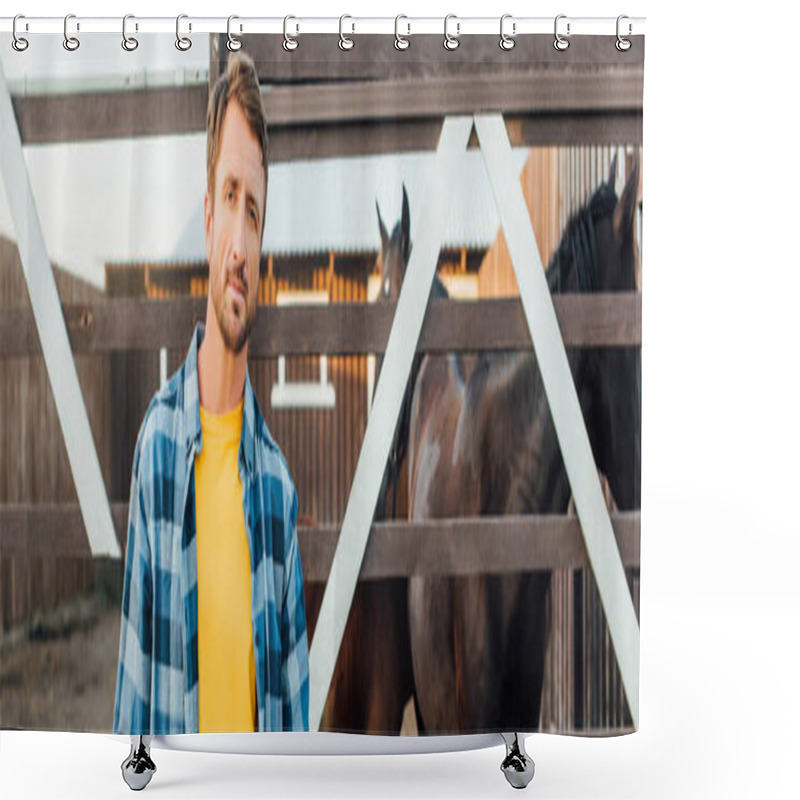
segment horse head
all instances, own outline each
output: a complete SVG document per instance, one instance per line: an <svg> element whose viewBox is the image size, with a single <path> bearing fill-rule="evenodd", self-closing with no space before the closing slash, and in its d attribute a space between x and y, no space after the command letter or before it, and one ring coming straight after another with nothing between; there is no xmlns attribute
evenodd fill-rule
<svg viewBox="0 0 800 800"><path fill-rule="evenodd" d="M411 248L409 231L410 227L410 221L408 197L405 186L403 186L403 194L401 218L395 225L390 236L383 221L377 199L376 204L381 241L381 286L379 296L381 300L396 302L399 296L402 283Z"/></svg>
<svg viewBox="0 0 800 800"><path fill-rule="evenodd" d="M597 467L607 477L614 499L620 509L627 510L640 508L641 444L641 351L639 347L601 347L571 351L570 359ZM634 230L639 178L639 163L635 162L620 197L615 192L616 157L614 158L607 181L599 186L590 199L571 219L559 247L548 265L548 282L553 293L611 293L636 291L636 248Z"/></svg>
<svg viewBox="0 0 800 800"><path fill-rule="evenodd" d="M381 284L377 302L398 302L408 262L411 252L409 199L404 184L401 217L394 226L390 236L383 221L379 205L376 199L376 207L381 241L380 266ZM388 514L386 499L391 490L392 502L391 518L395 516L397 508L398 480L407 452L414 391L424 358L423 354L417 353L414 357L390 451L389 461L380 490L376 510L377 519ZM433 297L443 299L448 298L448 291L438 275L434 275L431 291ZM457 376L462 376L461 361L453 354L451 358ZM376 364L376 380L380 376L383 360L380 356Z"/></svg>
<svg viewBox="0 0 800 800"><path fill-rule="evenodd" d="M379 256L381 283L377 302L382 303L397 302L411 249L410 238L410 220L408 196L404 184L401 217L395 225L390 236L383 221L379 205L376 198L376 206L381 242L381 250ZM408 417L410 405L410 388L407 387L398 421L396 425L387 465L382 481L376 506L375 519L394 518L397 508L398 479L406 452L408 432ZM375 378L379 378L384 358L380 356L376 361ZM391 492L391 512L387 506L387 498Z"/></svg>

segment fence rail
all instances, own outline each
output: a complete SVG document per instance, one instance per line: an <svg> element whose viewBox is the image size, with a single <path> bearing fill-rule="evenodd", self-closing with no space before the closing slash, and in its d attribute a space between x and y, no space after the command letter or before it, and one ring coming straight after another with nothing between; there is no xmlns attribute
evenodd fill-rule
<svg viewBox="0 0 800 800"><path fill-rule="evenodd" d="M343 53L335 46L336 37L311 37L296 53L286 54L278 44L280 37L244 37L259 69L262 94L270 125L270 163L297 158L316 158L436 149L444 115L483 112L502 112L507 118L511 145L642 143L642 54L619 54L612 45L613 37L582 37L563 53L554 53L551 37L521 37L512 53L501 52L494 37L473 37L454 53L444 54L437 36L416 39L414 62L395 52L387 37L359 37L359 56ZM208 84L189 86L13 97L13 105L24 145L205 132ZM214 39L218 52L210 60L210 78L227 49ZM553 68L549 61L570 62L567 70ZM498 81L502 81L503 93L497 94Z"/></svg>
<svg viewBox="0 0 800 800"><path fill-rule="evenodd" d="M396 304L341 303L325 307L262 307L257 316L249 347L249 355L260 358L303 354L354 355L368 351L379 355L385 351ZM206 298L182 298L169 300L115 299L93 303L65 305L63 309L73 353L77 354L156 349L163 347L185 349L196 322L206 319ZM430 352L531 349L530 333L518 298L474 301L431 300L419 343L419 351ZM638 293L582 295L556 295L553 300L565 345L575 347L606 346L637 346L641 344L642 296ZM33 314L25 308L4 309L0 323L0 358L41 354Z"/></svg>
<svg viewBox="0 0 800 800"><path fill-rule="evenodd" d="M517 516L464 518L418 522L398 521L373 523L360 576L361 580L422 575L462 576L484 574L498 574L545 569L588 568L589 564L577 517L564 515ZM25 504L0 506L0 556L92 557L79 506L72 504ZM327 579L339 535L339 525L299 526L298 535L305 581L323 581ZM640 512L617 512L610 515L623 564L627 567L639 567ZM111 509L118 541L125 547L128 512L128 503L114 503Z"/></svg>

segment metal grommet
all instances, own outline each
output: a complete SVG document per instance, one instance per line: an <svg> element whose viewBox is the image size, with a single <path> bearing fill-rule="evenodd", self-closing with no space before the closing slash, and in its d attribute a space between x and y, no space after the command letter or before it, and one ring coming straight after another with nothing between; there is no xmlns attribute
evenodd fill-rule
<svg viewBox="0 0 800 800"><path fill-rule="evenodd" d="M402 19L407 19L407 16L401 14L396 17L395 22L395 40L394 45L397 50L402 51L406 50L410 45L409 39L400 35L399 30L399 21ZM408 34L410 37L410 22L408 25Z"/></svg>
<svg viewBox="0 0 800 800"><path fill-rule="evenodd" d="M293 15L287 15L284 19L284 37L283 48L287 51L291 52L297 49L299 43L296 37L291 36L288 32L288 21L296 19ZM299 33L299 25L297 29Z"/></svg>
<svg viewBox="0 0 800 800"><path fill-rule="evenodd" d="M458 48L460 43L458 39L460 32L460 22L457 21L456 26L456 35L454 36L448 33L448 23L450 19L457 19L456 14L449 14L445 17L444 24L444 39L443 44L445 48L450 51L454 51Z"/></svg>
<svg viewBox="0 0 800 800"><path fill-rule="evenodd" d="M632 45L631 41L622 37L620 31L620 24L623 19L628 19L627 15L620 15L617 19L616 33L617 35L617 41L615 45L619 52L624 52L630 49ZM630 35L632 31L632 27L630 23L628 25L628 34Z"/></svg>
<svg viewBox="0 0 800 800"><path fill-rule="evenodd" d="M555 17L554 29L555 37L554 46L557 51L565 51L569 46L569 41L559 34L558 27L559 20L568 18L564 14L560 14ZM567 36L570 36L570 24L568 21L567 26Z"/></svg>
<svg viewBox="0 0 800 800"><path fill-rule="evenodd" d="M340 17L339 26L339 33L340 37L339 46L341 50L348 51L352 49L354 45L354 41L343 34L343 24L345 19L352 19L351 15L345 14ZM355 29L355 25L353 23L353 33Z"/></svg>
<svg viewBox="0 0 800 800"><path fill-rule="evenodd" d="M510 36L504 33L504 23L506 19L512 18L512 14L505 14L501 17L500 24L500 40L499 45L502 50L507 51L512 49L515 45L515 41L513 37L516 33L516 23L512 21L512 35Z"/></svg>
<svg viewBox="0 0 800 800"><path fill-rule="evenodd" d="M228 35L227 47L229 51L234 52L240 50L242 46L242 42L231 33L231 25L232 21L240 18L234 14L228 17L227 28L227 37Z"/></svg>
<svg viewBox="0 0 800 800"><path fill-rule="evenodd" d="M122 32L123 39L121 45L126 51L131 52L137 49L139 44L138 40L136 38L127 36L127 20L135 17L131 14L128 14L123 17Z"/></svg>
<svg viewBox="0 0 800 800"><path fill-rule="evenodd" d="M192 40L188 37L180 35L180 21L184 18L188 18L188 14L179 14L176 19L176 40L175 45L178 50L184 52L191 48L192 44ZM191 31L191 22L188 29Z"/></svg>
<svg viewBox="0 0 800 800"><path fill-rule="evenodd" d="M26 38L18 36L17 31L17 23L19 19L25 19L25 15L18 14L13 19L12 31L13 35L12 47L18 52L24 51L29 47L29 42ZM27 23L26 25L26 31L27 29Z"/></svg>
<svg viewBox="0 0 800 800"><path fill-rule="evenodd" d="M69 14L65 16L64 23L64 37L63 46L67 51L74 52L80 45L80 41L75 37L69 36L68 31L68 22L70 18L75 18L76 14Z"/></svg>

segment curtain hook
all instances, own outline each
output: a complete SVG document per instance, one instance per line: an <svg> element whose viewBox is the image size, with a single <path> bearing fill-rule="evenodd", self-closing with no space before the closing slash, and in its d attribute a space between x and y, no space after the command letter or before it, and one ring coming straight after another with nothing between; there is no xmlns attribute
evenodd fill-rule
<svg viewBox="0 0 800 800"><path fill-rule="evenodd" d="M297 19L291 15L287 15L284 19L284 37L283 48L287 51L291 52L297 49L299 43L296 37L291 36L288 32L288 21ZM296 27L299 33L299 26Z"/></svg>
<svg viewBox="0 0 800 800"><path fill-rule="evenodd" d="M504 23L506 19L512 18L512 14L505 14L501 17L500 24L500 41L499 45L502 50L507 51L512 49L515 45L515 41L513 37L516 33L516 23L512 21L512 35L510 36L504 33Z"/></svg>
<svg viewBox="0 0 800 800"><path fill-rule="evenodd" d="M240 18L236 15L232 15L228 17L227 28L227 37L228 35L227 47L230 52L235 52L241 49L242 45L241 40L234 36L231 30L231 25L232 21Z"/></svg>
<svg viewBox="0 0 800 800"><path fill-rule="evenodd" d="M127 20L135 17L131 14L124 15L122 26L122 35L123 37L121 45L126 51L131 52L137 49L139 44L138 40L136 38L127 36ZM138 30L138 25L135 29Z"/></svg>
<svg viewBox="0 0 800 800"><path fill-rule="evenodd" d="M12 29L13 37L12 46L16 51L21 52L27 49L29 45L29 41L25 37L20 37L17 33L17 21L20 19L25 19L24 15L19 14L14 17ZM27 30L27 22L26 24L26 32Z"/></svg>
<svg viewBox="0 0 800 800"><path fill-rule="evenodd" d="M352 19L351 15L345 14L340 17L339 26L339 32L340 38L339 45L340 49L347 51L353 48L354 44L353 40L345 36L343 32L343 24L345 19ZM354 23L352 27L353 33L355 29Z"/></svg>
<svg viewBox="0 0 800 800"><path fill-rule="evenodd" d="M628 39L622 37L620 31L620 21L630 19L625 15L620 15L617 19L616 31L617 35L617 40L615 45L619 52L625 52L631 48L632 42ZM630 23L628 25L628 34L630 35L632 31L632 27Z"/></svg>
<svg viewBox="0 0 800 800"><path fill-rule="evenodd" d="M402 19L407 19L406 15L400 14L395 19L395 40L394 45L397 50L402 51L406 50L410 45L409 39L399 34L399 21ZM408 24L408 34L410 37L410 24Z"/></svg>
<svg viewBox="0 0 800 800"><path fill-rule="evenodd" d="M184 52L191 48L192 44L192 40L186 36L182 36L180 32L180 23L181 19L189 18L187 14L178 14L176 21L176 40L175 45L178 50ZM188 29L191 31L191 22Z"/></svg>
<svg viewBox="0 0 800 800"><path fill-rule="evenodd" d="M68 31L68 22L70 18L75 18L77 15L69 13L64 17L64 38L63 47L70 52L77 50L80 45L80 41L75 37L69 36ZM79 31L79 26L77 28Z"/></svg>
<svg viewBox="0 0 800 800"><path fill-rule="evenodd" d="M560 14L555 17L554 29L555 35L554 48L560 51L566 50L569 46L569 41L558 33L558 23L560 19L565 19L568 17L564 14ZM567 36L570 36L570 23L567 21Z"/></svg>
<svg viewBox="0 0 800 800"><path fill-rule="evenodd" d="M456 32L455 36L448 33L448 23L450 19L457 19L456 14L449 14L445 17L444 26L444 36L445 36L443 44L445 48L450 51L454 51L458 48L460 43L458 37L460 34L460 22L456 21Z"/></svg>

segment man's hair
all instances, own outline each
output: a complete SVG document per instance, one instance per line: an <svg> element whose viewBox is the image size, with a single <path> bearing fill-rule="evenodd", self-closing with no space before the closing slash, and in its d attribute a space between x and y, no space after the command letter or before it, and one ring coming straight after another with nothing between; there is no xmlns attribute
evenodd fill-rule
<svg viewBox="0 0 800 800"><path fill-rule="evenodd" d="M261 231L263 236L268 174L267 152L268 142L266 113L263 104L259 87L257 71L251 58L243 53L235 53L228 62L225 73L220 76L209 98L207 113L207 184L213 208L215 187L215 174L221 143L223 122L229 102L236 101L243 111L249 128L259 143L261 148L265 184L264 207L261 223Z"/></svg>

